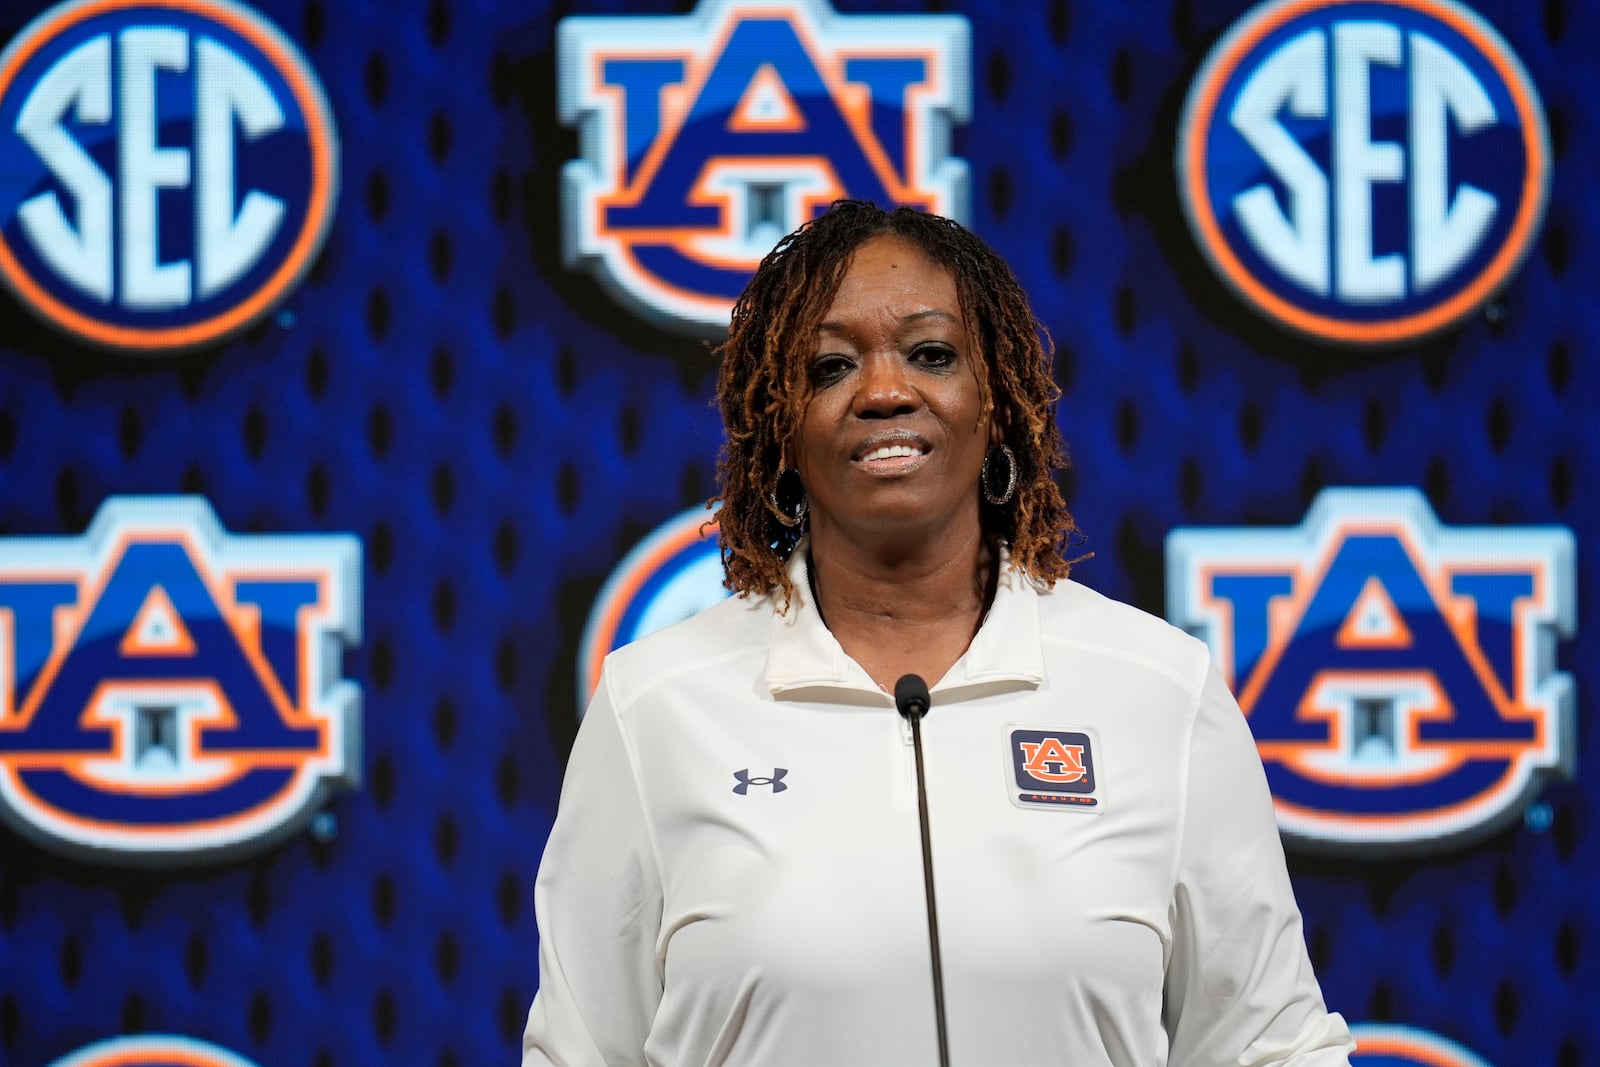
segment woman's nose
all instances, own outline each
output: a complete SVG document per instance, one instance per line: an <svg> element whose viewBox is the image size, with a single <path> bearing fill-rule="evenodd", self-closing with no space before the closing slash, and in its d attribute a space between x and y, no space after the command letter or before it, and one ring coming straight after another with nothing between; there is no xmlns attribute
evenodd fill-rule
<svg viewBox="0 0 1600 1067"><path fill-rule="evenodd" d="M864 361L853 406L856 416L866 418L882 418L914 411L920 402L920 396L909 381L906 364L898 354L873 354Z"/></svg>

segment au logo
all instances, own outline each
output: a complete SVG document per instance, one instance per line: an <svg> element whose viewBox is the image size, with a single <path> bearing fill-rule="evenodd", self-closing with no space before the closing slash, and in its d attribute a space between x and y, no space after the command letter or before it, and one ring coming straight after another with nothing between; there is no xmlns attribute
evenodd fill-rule
<svg viewBox="0 0 1600 1067"><path fill-rule="evenodd" d="M1357 1045L1356 1051L1350 1058L1352 1067L1490 1067L1485 1061L1457 1043L1417 1028L1401 1025L1368 1023L1349 1027Z"/></svg>
<svg viewBox="0 0 1600 1067"><path fill-rule="evenodd" d="M93 1044L54 1062L50 1067L256 1067L250 1061L210 1043L176 1035L138 1035L113 1038Z"/></svg>
<svg viewBox="0 0 1600 1067"><path fill-rule="evenodd" d="M24 28L0 57L0 275L22 304L56 327L99 345L144 355L213 343L254 322L278 304L302 277L317 254L333 214L337 184L337 140L329 108L314 73L292 43L260 15L232 0L74 0L51 9Z"/></svg>
<svg viewBox="0 0 1600 1067"><path fill-rule="evenodd" d="M1356 345L1402 344L1446 328L1481 308L1504 288L1538 237L1547 198L1551 163L1543 109L1535 88L1512 50L1486 22L1454 0L1273 0L1245 15L1217 44L1191 87L1179 130L1176 161L1182 200L1199 246L1225 281L1258 313L1319 340Z"/></svg>
<svg viewBox="0 0 1600 1067"><path fill-rule="evenodd" d="M184 862L257 850L297 828L335 786L353 786L359 777L359 690L340 675L340 651L360 640L360 544L348 535L227 535L204 499L192 497L125 498L107 500L82 537L0 539L0 817L45 846L94 860L136 863Z"/></svg>
<svg viewBox="0 0 1600 1067"><path fill-rule="evenodd" d="M683 332L713 336L726 329L732 304L760 260L779 238L842 196L873 200L883 206L906 204L957 218L965 217L968 175L965 163L948 155L950 125L966 121L970 107L968 22L958 16L840 16L820 0L705 0L688 16L568 17L559 25L560 120L581 130L582 158L566 165L563 191L564 246L567 263L589 267L618 298L652 320Z"/></svg>
<svg viewBox="0 0 1600 1067"><path fill-rule="evenodd" d="M1206 639L1248 717L1270 780L1280 827L1289 838L1324 847L1424 849L1484 835L1515 817L1547 777L1570 775L1576 747L1572 677L1554 669L1557 638L1574 633L1574 537L1564 527L1441 528L1423 495L1412 489L1324 490L1298 529L1177 529L1168 536L1168 613L1172 621Z"/></svg>
<svg viewBox="0 0 1600 1067"><path fill-rule="evenodd" d="M585 706L598 684L604 657L612 650L712 606L731 595L722 585L723 573L715 520L702 508L691 508L668 520L637 544L611 573L590 610L580 646L578 670L579 701Z"/></svg>
<svg viewBox="0 0 1600 1067"><path fill-rule="evenodd" d="M1083 781L1088 775L1084 760L1084 754L1087 746L1082 744L1066 744L1056 737L1046 737L1034 742L1021 742L1018 747L1023 755L1023 770L1027 776L1035 781L1051 784L1069 784Z"/></svg>
<svg viewBox="0 0 1600 1067"><path fill-rule="evenodd" d="M1021 807L1041 806L1096 811L1100 804L1097 794L1093 741L1087 732L1021 728L1011 730L1009 748L1010 793L1013 803Z"/></svg>

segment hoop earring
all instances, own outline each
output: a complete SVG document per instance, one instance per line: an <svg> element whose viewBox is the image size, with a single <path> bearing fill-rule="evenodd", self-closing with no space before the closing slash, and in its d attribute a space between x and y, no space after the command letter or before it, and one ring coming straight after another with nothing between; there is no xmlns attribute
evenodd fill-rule
<svg viewBox="0 0 1600 1067"><path fill-rule="evenodd" d="M793 528L800 526L808 515L809 503L802 483L798 487L798 499L794 506L792 513L786 512L780 502L779 492L786 475L793 474L795 482L799 483L798 471L792 468L781 471L768 496L770 510L780 523L786 527Z"/></svg>
<svg viewBox="0 0 1600 1067"><path fill-rule="evenodd" d="M1016 459L1011 449L1003 442L991 446L984 459L980 474L980 485L984 499L996 506L1004 505L1011 500L1015 490L1018 474ZM1005 465L1004 489L997 491L991 487L997 479L992 465L997 454L1003 457Z"/></svg>

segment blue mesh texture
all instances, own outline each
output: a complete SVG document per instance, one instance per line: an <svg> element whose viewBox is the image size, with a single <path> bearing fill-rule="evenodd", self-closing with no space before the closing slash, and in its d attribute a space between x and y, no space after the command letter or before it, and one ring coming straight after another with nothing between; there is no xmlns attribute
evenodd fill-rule
<svg viewBox="0 0 1600 1067"><path fill-rule="evenodd" d="M576 722L574 662L588 605L612 567L650 528L710 495L720 424L710 403L715 367L703 344L644 324L561 259L560 172L579 142L556 118L556 22L564 13L681 12L677 3L491 3L486 0L262 0L255 6L300 46L322 81L339 125L344 184L333 228L315 269L274 316L223 346L168 358L127 359L73 343L0 294L0 536L79 534L108 495L202 493L230 532L352 531L365 543L365 636L344 666L364 690L365 774L309 831L255 857L218 866L135 872L65 860L0 829L0 1063L38 1066L117 1032L189 1033L270 1067L509 1064L538 977L531 888ZM1514 47L1541 92L1552 126L1554 177L1545 231L1521 272L1485 314L1429 342L1373 355L1329 351L1271 327L1240 305L1197 253L1179 208L1171 154L1184 92L1209 47L1249 5L1231 0L1057 0L1030 5L839 1L841 13L961 10L972 23L973 115L953 141L972 169L971 224L1011 262L1058 343L1062 425L1077 465L1065 484L1093 556L1074 577L1159 615L1164 607L1162 539L1178 525L1296 524L1323 486L1421 486L1444 524L1563 524L1578 534L1580 631L1557 655L1578 686L1578 778L1546 790L1528 819L1470 847L1410 860L1337 861L1290 855L1314 959L1330 1004L1354 1021L1401 1022L1443 1034L1495 1064L1586 1064L1600 1058L1600 926L1593 898L1600 876L1600 744L1585 718L1600 687L1600 631L1580 625L1600 586L1585 549L1600 527L1594 493L1600 436L1588 414L1600 389L1600 124L1599 7L1574 0L1479 0L1475 7ZM49 5L11 0L0 7L1 42Z"/></svg>

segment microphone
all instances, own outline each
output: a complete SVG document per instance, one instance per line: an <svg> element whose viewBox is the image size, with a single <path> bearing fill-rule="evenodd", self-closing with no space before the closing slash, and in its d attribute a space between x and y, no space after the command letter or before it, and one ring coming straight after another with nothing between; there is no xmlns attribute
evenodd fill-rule
<svg viewBox="0 0 1600 1067"><path fill-rule="evenodd" d="M928 688L924 680L916 674L905 674L896 683L894 695L897 708L900 714L915 724L929 709L931 700Z"/></svg>
<svg viewBox="0 0 1600 1067"><path fill-rule="evenodd" d="M910 724L914 749L925 895L929 932L935 1014L940 1067L948 1067L949 1063L940 942L938 933L923 755L920 731L920 721L930 708L931 700L926 682L917 674L906 674L897 681L894 694L897 710Z"/></svg>

